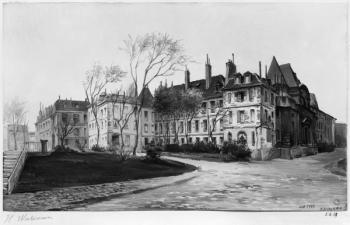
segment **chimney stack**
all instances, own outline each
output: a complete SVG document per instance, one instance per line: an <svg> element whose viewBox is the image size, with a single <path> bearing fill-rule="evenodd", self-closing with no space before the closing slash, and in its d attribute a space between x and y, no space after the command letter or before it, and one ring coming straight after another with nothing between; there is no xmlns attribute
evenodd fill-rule
<svg viewBox="0 0 350 225"><path fill-rule="evenodd" d="M205 66L205 72L206 84L206 88L207 90L210 86L211 77L212 73L211 75L211 70L212 68L210 64L210 60L208 54L207 55L207 60Z"/></svg>
<svg viewBox="0 0 350 225"><path fill-rule="evenodd" d="M185 74L185 89L186 91L189 87L190 81L190 72L187 67L186 65Z"/></svg>
<svg viewBox="0 0 350 225"><path fill-rule="evenodd" d="M262 76L261 63L261 61L259 61L259 73L260 79Z"/></svg>
<svg viewBox="0 0 350 225"><path fill-rule="evenodd" d="M267 65L265 65L265 77L267 77Z"/></svg>
<svg viewBox="0 0 350 225"><path fill-rule="evenodd" d="M233 67L232 71L233 70L232 72L234 75L237 71L236 65L234 59L234 53L232 53L232 61Z"/></svg>

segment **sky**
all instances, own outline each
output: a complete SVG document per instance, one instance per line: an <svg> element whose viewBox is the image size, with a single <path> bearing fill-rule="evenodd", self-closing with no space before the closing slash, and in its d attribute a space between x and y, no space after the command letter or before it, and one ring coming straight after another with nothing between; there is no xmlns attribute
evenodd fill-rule
<svg viewBox="0 0 350 225"><path fill-rule="evenodd" d="M78 100L85 100L83 82L86 72L96 62L106 65L118 65L127 72L127 56L119 49L128 35L134 36L154 32L168 33L172 38L180 40L184 46L187 54L198 62L188 65L192 80L205 78L204 66L206 54L209 54L213 75L225 74L225 64L233 52L238 71L242 73L246 71L259 72L258 64L261 60L263 65L270 65L273 55L280 64L290 63L301 82L307 85L310 92L315 93L320 108L335 117L338 122L347 122L347 50L346 46L347 36L347 6L343 3L191 3L172 4L160 3L147 4L143 3L125 4L79 3L35 3L29 4L12 3L4 5L3 24L3 69L2 73L4 102L16 96L26 101L30 130L34 130L34 125L40 104L47 106L53 104L59 97ZM181 84L184 80L184 72L180 71L167 78L168 83ZM151 92L159 85L160 78L150 85ZM126 87L129 81L126 77L119 85Z"/></svg>

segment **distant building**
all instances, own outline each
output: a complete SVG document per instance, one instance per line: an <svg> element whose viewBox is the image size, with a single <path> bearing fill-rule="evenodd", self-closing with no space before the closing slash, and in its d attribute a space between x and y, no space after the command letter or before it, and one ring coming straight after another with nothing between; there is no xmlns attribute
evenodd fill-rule
<svg viewBox="0 0 350 225"><path fill-rule="evenodd" d="M8 125L7 126L7 150L11 151L16 150L23 150L26 142L29 140L28 127L25 125L16 125L10 124Z"/></svg>
<svg viewBox="0 0 350 225"><path fill-rule="evenodd" d="M345 123L336 123L335 126L335 142L337 147L346 147L347 145L347 124Z"/></svg>
<svg viewBox="0 0 350 225"><path fill-rule="evenodd" d="M132 150L135 142L136 134L136 130L135 113L130 113L133 112L134 107L138 107L140 102L140 96L144 95L144 105L140 116L138 144L139 149L148 144L154 139L154 117L152 107L153 96L152 95L148 88L145 88L140 95L139 98L110 94L102 93L99 97L97 105L97 112L98 124L100 127L99 142L99 146L119 148L122 140L121 135L123 135L124 145L125 150ZM88 110L88 143L90 148L97 143L97 138L98 138L96 121L91 108L89 105ZM117 121L122 118L124 118L127 123L121 121L121 124L126 126L122 129L123 134L121 134L121 129ZM120 117L122 113L124 113L124 117ZM130 118L126 118L130 114Z"/></svg>
<svg viewBox="0 0 350 225"><path fill-rule="evenodd" d="M80 149L84 149L88 147L88 138L87 123L88 125L87 111L88 101L67 100L63 100L59 98L54 104L43 109L41 108L35 124L36 130L36 141L47 141L47 149L48 151L52 150L56 146L61 144L60 140L62 128L62 124L67 123L67 119L72 120L71 126L74 127L68 136L64 139L64 145L73 148Z"/></svg>

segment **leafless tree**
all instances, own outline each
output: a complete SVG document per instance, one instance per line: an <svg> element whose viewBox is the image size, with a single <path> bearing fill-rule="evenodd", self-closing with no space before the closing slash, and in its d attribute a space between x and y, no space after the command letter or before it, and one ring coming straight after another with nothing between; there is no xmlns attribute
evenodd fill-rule
<svg viewBox="0 0 350 225"><path fill-rule="evenodd" d="M115 83L119 81L126 73L120 69L119 66L104 67L98 64L94 64L92 68L86 72L86 78L83 84L84 85L85 95L89 102L96 126L97 130L97 145L99 145L100 129L100 125L98 115L98 103L100 95L107 85Z"/></svg>
<svg viewBox="0 0 350 225"><path fill-rule="evenodd" d="M215 114L210 116L208 111L208 114L207 112L208 118L208 135L209 137L211 142L213 142L213 132L215 132L217 123L221 120L224 120L227 116L229 112L229 110L225 108L221 107L219 107L214 110L216 110ZM210 118L211 120L213 122L210 122Z"/></svg>
<svg viewBox="0 0 350 225"><path fill-rule="evenodd" d="M143 90L148 87L151 82L158 77L170 76L176 71L181 70L189 59L184 53L184 49L179 40L173 40L168 34L154 33L147 34L133 38L129 35L128 39L124 41L124 46L121 48L127 53L129 60L129 72L135 87L135 96L139 97L138 107L135 111L136 134L135 143L133 149L133 154L136 155L136 150L138 146L140 116L145 99L144 92ZM141 90L140 97L138 91Z"/></svg>
<svg viewBox="0 0 350 225"><path fill-rule="evenodd" d="M124 152L124 147L125 145L123 132L126 127L128 126L130 119L134 113L137 107L136 104L136 99L132 96L127 96L125 90L121 95L121 91L117 91L111 95L112 109L113 123L116 123L119 130L119 132L121 140L120 150Z"/></svg>
<svg viewBox="0 0 350 225"><path fill-rule="evenodd" d="M55 128L55 129L57 132L61 147L64 148L64 141L74 130L75 126L74 121L72 115L67 113L63 113L62 115L61 113L61 118L58 118L57 125Z"/></svg>
<svg viewBox="0 0 350 225"><path fill-rule="evenodd" d="M17 136L19 131L21 130L24 125L25 121L25 113L26 115L25 106L25 102L20 100L17 96L5 104L4 111L4 121L7 122L13 126L13 129L14 147L16 151L18 147L17 139L19 138Z"/></svg>

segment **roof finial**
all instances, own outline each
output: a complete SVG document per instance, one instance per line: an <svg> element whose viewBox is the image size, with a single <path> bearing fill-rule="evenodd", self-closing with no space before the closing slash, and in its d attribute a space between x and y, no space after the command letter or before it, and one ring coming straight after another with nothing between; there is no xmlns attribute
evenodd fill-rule
<svg viewBox="0 0 350 225"><path fill-rule="evenodd" d="M234 64L234 53L232 53L232 61Z"/></svg>

